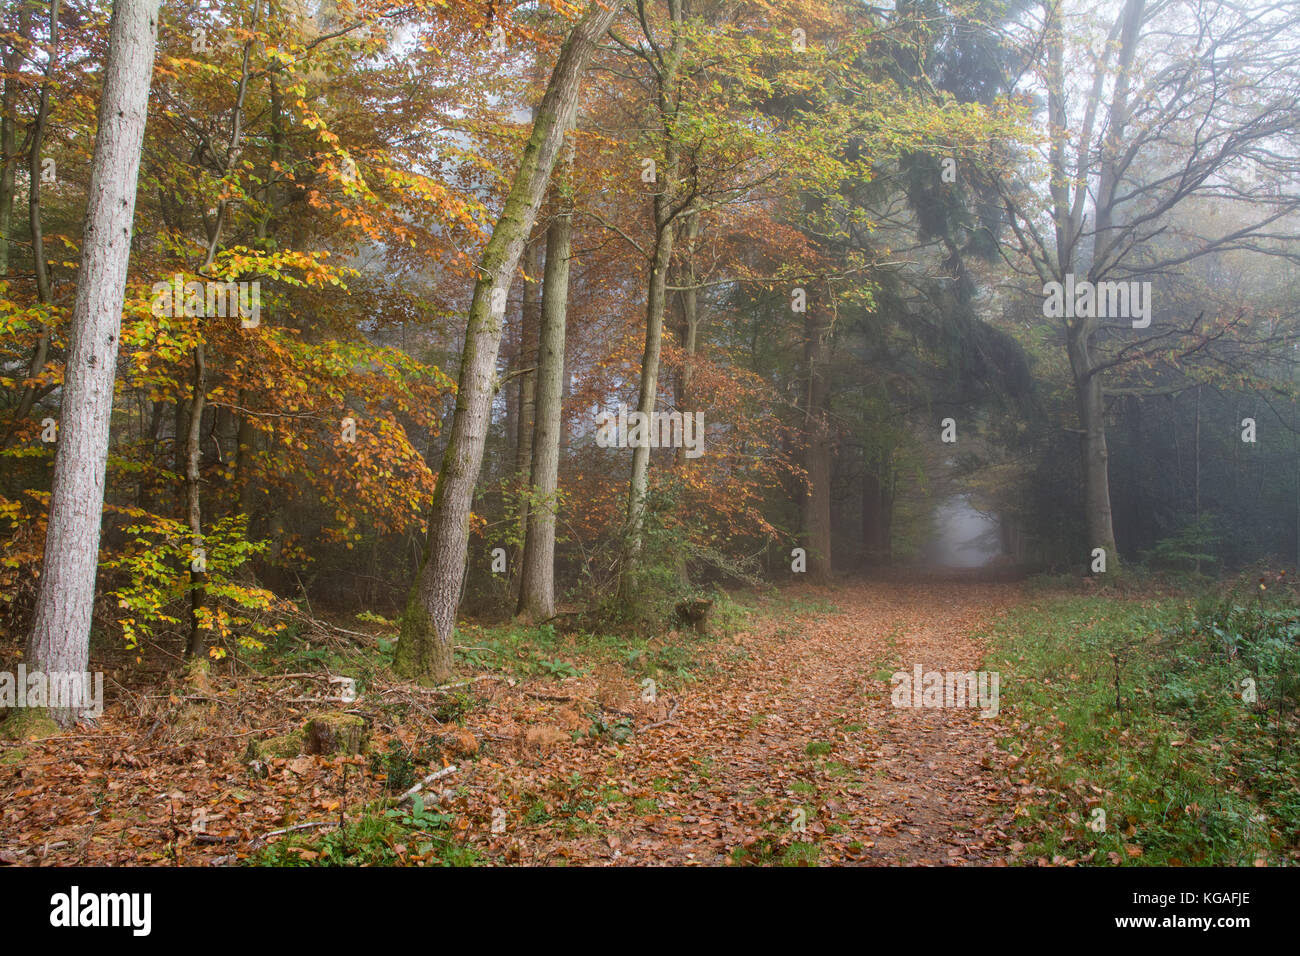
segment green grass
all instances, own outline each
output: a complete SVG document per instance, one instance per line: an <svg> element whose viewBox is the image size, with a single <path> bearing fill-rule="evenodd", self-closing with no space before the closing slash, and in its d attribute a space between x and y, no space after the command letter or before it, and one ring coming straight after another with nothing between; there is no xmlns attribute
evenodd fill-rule
<svg viewBox="0 0 1300 956"><path fill-rule="evenodd" d="M795 840L782 846L774 835L769 834L748 847L737 846L732 849L730 856L730 864L736 866L817 866L821 848L814 843Z"/></svg>
<svg viewBox="0 0 1300 956"><path fill-rule="evenodd" d="M408 807L383 810L372 807L358 819L342 828L319 835L301 834L289 835L257 851L244 864L251 866L398 866L402 865L473 866L483 862L475 850L451 839L449 825L453 817L425 807L418 795Z"/></svg>
<svg viewBox="0 0 1300 956"><path fill-rule="evenodd" d="M635 678L652 678L662 687L674 688L699 680L712 672L699 661L700 651L720 637L733 633L748 616L748 611L722 600L716 605L709 638L684 633L673 637L653 635L581 632L560 635L549 625L526 627L516 624L489 627L466 625L458 634L457 666L464 672L499 671L519 677L539 676L557 678L582 675L590 666L617 664Z"/></svg>
<svg viewBox="0 0 1300 956"><path fill-rule="evenodd" d="M1001 744L1018 759L1012 774L1047 794L1021 797L1016 811L1019 835L1029 857L1064 858L1105 865L1251 865L1257 860L1294 864L1300 857L1300 791L1297 787L1296 708L1300 612L1291 600L1265 606L1258 597L1191 600L1165 596L1144 601L1102 594L1086 596L1038 595L1000 620L989 637L992 650L983 667L1001 673ZM1242 700L1243 679L1255 681L1258 701Z"/></svg>

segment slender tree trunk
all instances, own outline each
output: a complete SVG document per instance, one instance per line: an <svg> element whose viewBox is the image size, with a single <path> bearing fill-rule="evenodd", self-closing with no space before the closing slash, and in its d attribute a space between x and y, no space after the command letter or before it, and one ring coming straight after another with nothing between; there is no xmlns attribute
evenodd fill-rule
<svg viewBox="0 0 1300 956"><path fill-rule="evenodd" d="M826 585L831 579L831 515L830 511L831 439L829 416L829 386L826 373L829 351L826 339L829 333L829 323L822 309L814 307L807 311L805 325L805 352L809 378L805 424L805 466L808 484L803 500L802 516L808 580Z"/></svg>
<svg viewBox="0 0 1300 956"><path fill-rule="evenodd" d="M700 228L698 214L691 214L687 219L685 230L685 250L679 274L681 317L679 341L683 356L676 389L676 407L685 415L691 411L694 403L693 387L695 371L694 363L698 348L699 313L694 264L694 251ZM678 553L676 572L679 586L688 590L691 584L686 554ZM674 468L685 470L692 467L684 446L676 450Z"/></svg>
<svg viewBox="0 0 1300 956"><path fill-rule="evenodd" d="M656 406L668 271L673 249L674 227L670 221L658 226L650 275L646 309L647 323L637 410L643 414L649 429ZM634 446L627 509L628 535L627 554L620 587L633 588L631 571L639 560L645 509L649 483L649 447L645 443ZM661 208L667 204L656 196L656 221L661 221Z"/></svg>
<svg viewBox="0 0 1300 956"><path fill-rule="evenodd" d="M667 0L674 35L658 70L657 83L658 113L664 150L662 167L657 170L653 210L655 242L651 255L646 312L646 330L637 411L644 415L647 428L652 428L657 397L667 286L677 225L675 219L688 211L673 208L679 197L679 155L673 122L678 104L678 75L682 54L682 42L677 32L685 16L680 0ZM649 446L643 443L634 447L627 505L627 542L619 584L620 592L630 600L635 587L634 572L640 560L646 502L649 486Z"/></svg>
<svg viewBox="0 0 1300 956"><path fill-rule="evenodd" d="M163 415L166 405L160 401L150 402L149 422L146 427L145 436L149 460L156 463L157 448L160 440L160 433ZM139 481L136 505L143 510L150 510L153 502L152 490L150 482L151 472L142 472Z"/></svg>
<svg viewBox="0 0 1300 956"><path fill-rule="evenodd" d="M861 507L862 513L862 545L865 565L874 566L882 562L882 547L881 543L882 523L882 497L880 480L871 463L867 460L864 464Z"/></svg>
<svg viewBox="0 0 1300 956"><path fill-rule="evenodd" d="M18 159L16 135L17 123L16 111L19 80L17 74L22 62L19 49L25 49L30 35L30 14L27 2L18 5L16 31L20 42L7 46L1 61L6 76L0 96L0 279L8 279L12 253L12 229Z"/></svg>
<svg viewBox="0 0 1300 956"><path fill-rule="evenodd" d="M540 279L542 239L539 235L526 247L524 255L524 271L532 278L532 282L522 281L522 296L520 342L518 360L518 414L516 422L516 451L515 462L516 488L520 493L518 519L521 553L523 540L528 524L530 505L526 493L530 485L534 438L540 315L541 311Z"/></svg>
<svg viewBox="0 0 1300 956"><path fill-rule="evenodd" d="M1097 319L1077 318L1067 332L1067 346L1072 368L1080 423L1083 430L1083 465L1085 518L1089 550L1105 549L1107 574L1117 574L1121 566L1115 543L1109 485L1107 437L1105 428L1103 383L1090 352ZM1129 74L1135 55L1146 0L1126 0L1120 15L1120 47L1118 52L1117 73L1111 95L1107 134L1100 158L1096 204L1093 261L1087 277L1092 282L1103 280L1111 266L1117 238L1114 233L1116 197L1119 186L1118 161L1128 120ZM1053 156L1053 166L1058 172L1053 200L1057 215L1057 239L1061 278L1072 269L1076 254L1077 233L1068 205L1068 178L1058 175L1064 168L1063 147L1060 156ZM1053 95L1059 117L1064 117L1064 86L1059 18L1053 44L1054 70ZM1065 127L1054 135L1063 141Z"/></svg>
<svg viewBox="0 0 1300 956"><path fill-rule="evenodd" d="M1195 404L1194 475L1194 514L1198 536L1200 531L1201 507L1201 386L1197 385L1195 394L1196 398ZM1201 571L1202 560L1198 557L1195 561L1195 570L1198 575ZM1197 548L1197 554L1200 554L1200 542L1198 537Z"/></svg>
<svg viewBox="0 0 1300 956"><path fill-rule="evenodd" d="M526 621L542 621L555 616L554 564L560 436L563 425L562 408L567 310L570 269L572 210L567 207L556 212L547 231L545 276L541 309L537 375L535 436L532 445L531 488L536 507L529 511L523 558L518 613Z"/></svg>
<svg viewBox="0 0 1300 956"><path fill-rule="evenodd" d="M44 246L40 202L40 187L42 179L42 159L58 52L58 23L60 0L51 0L47 50L47 65L39 96L37 115L32 132L29 156L29 220L32 245L34 271L39 301L47 308L52 304L52 291ZM48 356L50 337L48 326L43 326L29 363L28 378L36 378L44 368ZM23 420L29 415L37 397L35 385L26 385L23 390L14 418L15 422Z"/></svg>
<svg viewBox="0 0 1300 956"><path fill-rule="evenodd" d="M1107 573L1112 573L1118 569L1119 561L1115 545L1108 475L1108 454L1104 415L1104 395L1099 374L1095 374L1085 333L1071 336L1068 346L1073 373L1077 407L1082 431L1082 462L1084 482L1084 504L1089 549L1105 549Z"/></svg>
<svg viewBox="0 0 1300 956"><path fill-rule="evenodd" d="M192 661L202 656L206 643L202 621L206 598L206 552L202 532L201 479L202 427L205 409L208 378L207 358L200 320L196 326L198 341L192 351L193 367L192 390L186 423L184 458L186 516L191 538L192 558L190 566L190 630L185 656ZM236 86L236 93L222 174L228 174L237 160L243 136L243 109L249 81L252 40L244 44L241 74ZM230 202L224 198L218 201L207 239L206 255L198 274L207 278L220 246ZM253 9L251 24L255 31L261 18L262 2L258 0ZM194 551L203 554L202 561Z"/></svg>
<svg viewBox="0 0 1300 956"><path fill-rule="evenodd" d="M64 384L62 424L56 452L44 561L27 655L30 668L51 672L84 673L87 662L118 345L139 167L156 37L159 0L117 0L113 9L83 243ZM77 708L57 708L54 718L66 725L76 719Z"/></svg>
<svg viewBox="0 0 1300 956"><path fill-rule="evenodd" d="M534 234L524 248L521 281L520 337L516 371L518 375L515 456L516 490L519 494L517 519L519 550L511 564L512 584L522 581L522 554L529 521L530 503L527 493L531 486L536 407L538 353L542 303L541 277L544 234ZM533 61L534 82L540 84L545 78L544 58L539 54ZM531 120L535 124L538 110L535 106L531 112Z"/></svg>
<svg viewBox="0 0 1300 956"><path fill-rule="evenodd" d="M236 482L239 498L239 510L251 524L252 516L256 506L256 487L253 480L257 438L257 431L251 415L241 412L238 421L236 444ZM241 389L240 394L240 406L244 408L245 394Z"/></svg>
<svg viewBox="0 0 1300 956"><path fill-rule="evenodd" d="M505 298L567 132L573 124L585 65L621 7L613 1L606 7L593 3L572 30L560 53L512 187L496 226L480 258L460 368L456 404L434 496L424 557L409 597L395 654L394 668L404 676L444 680L452 671L453 632L467 558L470 507L481 464L495 384L495 371L502 335Z"/></svg>
<svg viewBox="0 0 1300 956"><path fill-rule="evenodd" d="M887 474L887 480L882 482L881 509L881 543L883 563L887 566L893 566L892 535L897 486L897 475L893 468L891 455L890 460L886 462Z"/></svg>
<svg viewBox="0 0 1300 956"><path fill-rule="evenodd" d="M206 554L202 531L201 492L201 451L202 423L206 400L207 374L205 347L201 341L193 350L194 365L185 444L185 492L187 521L190 532L192 549ZM206 599L206 564L197 560L192 556L190 571L190 595L191 599L190 630L186 652L186 657L195 658L203 654L205 644L202 614Z"/></svg>

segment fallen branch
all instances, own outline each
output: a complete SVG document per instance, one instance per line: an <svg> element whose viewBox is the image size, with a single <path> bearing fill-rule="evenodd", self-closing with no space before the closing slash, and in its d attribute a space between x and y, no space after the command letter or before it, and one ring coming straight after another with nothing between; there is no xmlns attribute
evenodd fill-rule
<svg viewBox="0 0 1300 956"><path fill-rule="evenodd" d="M505 678L495 675L483 675L465 681L429 688L419 688L422 690L433 692L440 692L448 690L471 685L484 680L504 680Z"/></svg>
<svg viewBox="0 0 1300 956"><path fill-rule="evenodd" d="M324 621L324 626L337 632L351 636L362 638L372 644L377 644L378 638L374 635L347 629Z"/></svg>
<svg viewBox="0 0 1300 956"><path fill-rule="evenodd" d="M324 632L332 631L354 637L361 638L371 645L377 644L378 639L376 635L360 632L339 626L328 621L315 618L308 603L308 613L298 612L292 615L300 620L313 629ZM303 593L305 599L306 595L305 589Z"/></svg>
<svg viewBox="0 0 1300 956"><path fill-rule="evenodd" d="M413 797L428 785L442 778L455 773L458 769L456 765L451 765L428 775L419 782L406 791L397 801L397 805L400 805Z"/></svg>
<svg viewBox="0 0 1300 956"><path fill-rule="evenodd" d="M311 672L296 672L292 673L263 675L253 678L257 681L268 680L308 679L327 680L331 679L330 675Z"/></svg>
<svg viewBox="0 0 1300 956"><path fill-rule="evenodd" d="M359 696L351 699L347 699L340 697L304 697L283 699L283 703L291 704L310 703L326 704L341 703L346 704L360 702L363 698Z"/></svg>
<svg viewBox="0 0 1300 956"><path fill-rule="evenodd" d="M317 821L298 824L272 831L255 838L249 843L250 849L256 849L266 844L270 838L295 832L326 827L335 827L340 824L336 821Z"/></svg>
<svg viewBox="0 0 1300 956"><path fill-rule="evenodd" d="M293 825L288 827L268 832L261 839L264 841L270 837L282 835L293 832L324 827L331 827L338 826L337 821L318 821Z"/></svg>
<svg viewBox="0 0 1300 956"><path fill-rule="evenodd" d="M663 719L649 724L642 728L637 732L643 732L661 726L665 725L673 721L675 715L680 705L680 700L674 698L674 703L667 716Z"/></svg>
<svg viewBox="0 0 1300 956"><path fill-rule="evenodd" d="M401 694L437 694L444 693L449 690L472 685L481 681L492 680L505 680L506 678L495 675L484 675L464 681L432 687L425 687L409 683L393 685L384 690L381 696L389 696Z"/></svg>

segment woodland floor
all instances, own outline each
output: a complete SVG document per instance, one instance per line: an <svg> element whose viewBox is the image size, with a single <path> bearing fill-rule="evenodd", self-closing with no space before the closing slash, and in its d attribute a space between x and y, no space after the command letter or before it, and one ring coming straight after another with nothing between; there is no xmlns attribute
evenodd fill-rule
<svg viewBox="0 0 1300 956"><path fill-rule="evenodd" d="M665 683L654 701L643 701L639 675L606 661L574 675L509 678L505 672L467 669L472 706L440 722L436 694L374 678L350 709L371 721L373 753L400 751L420 755L413 779L452 762L458 769L431 786L448 821L436 842L388 840L389 863L439 863L450 840L480 864L707 865L738 863L965 865L1014 863L1021 847L1009 837L1016 794L1004 753L995 747L999 719L981 719L978 710L892 708L889 675L896 670L979 670L983 649L973 636L1021 598L1017 585L912 581L782 589L778 602L762 601L741 633L700 644L689 681ZM389 766L371 759L304 756L270 760L267 778L250 775L244 751L249 739L291 731L328 691L326 670L304 677L214 675L212 688L130 689L128 678L98 724L49 741L0 747L0 861L11 864L236 864L251 858L273 830L307 822L353 821L385 795ZM428 740L445 740L449 721L475 737L469 747L429 753ZM312 862L319 852L305 841L296 854Z"/></svg>

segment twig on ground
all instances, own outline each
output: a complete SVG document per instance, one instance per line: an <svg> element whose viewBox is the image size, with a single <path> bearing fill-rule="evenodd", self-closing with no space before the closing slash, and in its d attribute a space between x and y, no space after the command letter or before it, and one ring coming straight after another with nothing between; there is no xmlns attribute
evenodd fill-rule
<svg viewBox="0 0 1300 956"><path fill-rule="evenodd" d="M663 719L659 721L653 722L640 729L638 732L643 732L673 722L676 713L680 705L680 700L674 698L674 703L667 716Z"/></svg>
<svg viewBox="0 0 1300 956"><path fill-rule="evenodd" d="M292 672L294 673L274 674L261 675L253 679L257 681L268 680L307 679L327 680L331 679L331 675L312 672Z"/></svg>
<svg viewBox="0 0 1300 956"><path fill-rule="evenodd" d="M397 801L397 805L400 805L413 797L428 785L442 778L457 772L458 768L456 765L451 765L428 775L419 782L406 791Z"/></svg>
<svg viewBox="0 0 1300 956"><path fill-rule="evenodd" d="M295 832L326 827L337 827L338 823L334 821L317 821L298 824L268 832L254 839L250 844L250 849L256 849L266 844L269 838Z"/></svg>

